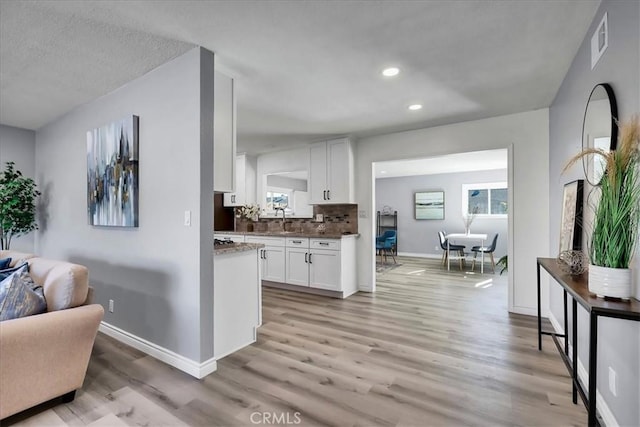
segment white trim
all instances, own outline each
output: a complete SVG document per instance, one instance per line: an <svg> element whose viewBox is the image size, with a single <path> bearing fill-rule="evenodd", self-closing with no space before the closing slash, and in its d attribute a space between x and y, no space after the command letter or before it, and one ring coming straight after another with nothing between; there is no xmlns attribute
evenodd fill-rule
<svg viewBox="0 0 640 427"><path fill-rule="evenodd" d="M610 427L619 427L619 424L611 410L608 406L601 393L596 389L596 400L597 410L605 426ZM581 381L583 385L588 385L588 372L578 356L577 368L579 380ZM556 318L550 311L548 318L552 325L556 333L560 333L567 335ZM569 355L573 354L573 347L571 343L569 343Z"/></svg>
<svg viewBox="0 0 640 427"><path fill-rule="evenodd" d="M509 308L509 312L511 313L525 315L532 316L536 316L537 318L537 309L536 309L529 307L515 306L513 306Z"/></svg>
<svg viewBox="0 0 640 427"><path fill-rule="evenodd" d="M509 190L508 181L504 181L500 182L478 183L462 184L461 188L462 202L462 209L461 213L463 217L470 214L467 212L468 206L468 191L474 189L486 190L499 189L507 189L507 200L508 198ZM475 214L475 218L494 219L507 219L509 214L503 214L479 213ZM490 210L491 206L491 199L489 191L487 203L488 201L487 209ZM510 203L508 199L506 204Z"/></svg>
<svg viewBox="0 0 640 427"><path fill-rule="evenodd" d="M443 255L441 254L416 253L404 252L398 252L398 256L414 257L418 258L437 259L441 259Z"/></svg>
<svg viewBox="0 0 640 427"><path fill-rule="evenodd" d="M182 371L187 373L192 376L200 379L217 370L217 365L216 358L211 358L206 361L199 363L160 346L107 323L103 321L100 325L99 331L117 340L149 355Z"/></svg>

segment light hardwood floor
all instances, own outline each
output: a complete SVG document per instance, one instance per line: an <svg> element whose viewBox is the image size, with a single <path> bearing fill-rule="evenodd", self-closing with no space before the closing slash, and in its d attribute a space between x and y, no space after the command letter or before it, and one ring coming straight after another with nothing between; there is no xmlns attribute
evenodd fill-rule
<svg viewBox="0 0 640 427"><path fill-rule="evenodd" d="M345 301L275 289L264 289L264 321L256 343L220 361L217 372L199 381L103 335L99 334L83 388L71 404L49 403L4 421L1 425L90 425L97 426L140 425L249 426L254 425L417 426L562 426L587 424L584 406L571 404L570 379L551 341L545 338L544 352L536 350L536 319L507 313L506 278L495 274L471 274L443 271L437 260L400 257L400 266L379 274L377 294L358 293Z"/></svg>

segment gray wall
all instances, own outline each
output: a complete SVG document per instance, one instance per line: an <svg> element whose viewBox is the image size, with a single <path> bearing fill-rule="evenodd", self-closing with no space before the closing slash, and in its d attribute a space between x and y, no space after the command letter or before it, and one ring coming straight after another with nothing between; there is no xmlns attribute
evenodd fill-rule
<svg viewBox="0 0 640 427"><path fill-rule="evenodd" d="M451 233L458 232L464 232L464 223L462 217L462 185L465 184L507 181L507 169L484 171L389 178L380 178L376 180L376 210L381 212L385 204L398 211L398 251L405 253L441 256L442 252L437 235L437 231L444 230ZM418 191L445 191L445 220L416 220L414 213L414 193ZM496 260L507 252L507 239L508 223L507 218L484 218L476 217L471 226L472 233L486 233L492 240L494 233L499 233L498 243L495 254ZM471 246L480 244L473 242L461 242L470 250Z"/></svg>
<svg viewBox="0 0 640 427"><path fill-rule="evenodd" d="M48 224L36 237L36 251L44 257L69 260L88 266L96 301L106 307L109 299L115 300L115 313L105 313L105 322L196 362L212 357L213 319L212 297L213 275L212 259L213 139L213 53L196 48L116 90L71 112L36 132L36 167L39 185L48 189ZM140 166L139 171L139 228L121 228L93 227L88 225L86 207L86 131L130 114L139 115ZM191 227L183 226L184 214L188 210L192 211Z"/></svg>
<svg viewBox="0 0 640 427"><path fill-rule="evenodd" d="M640 110L640 1L612 1L604 0L601 5L583 42L562 84L550 109L549 191L550 195L550 254L557 255L558 249L562 188L564 183L583 177L581 166L577 166L562 176L561 171L568 159L580 150L584 110L591 90L598 83L605 82L611 84L616 94L620 118L626 119ZM600 322L599 334L598 389L620 425L628 426L640 425L640 332L640 323L628 321L603 318ZM595 68L591 70L590 38L605 12L608 12L609 36L609 46ZM578 314L579 347L579 360L588 368L588 314L580 308ZM562 293L559 287L550 285L550 303L552 315L562 324ZM617 398L608 389L608 366L617 371L618 385ZM636 268L636 281L639 273Z"/></svg>
<svg viewBox="0 0 640 427"><path fill-rule="evenodd" d="M33 131L4 125L0 125L0 172L5 170L5 163L11 161L15 162L15 167L22 172L24 176L36 179L35 172L35 132ZM11 249L19 251L30 252L34 252L34 237L35 233L32 232L24 236L12 239Z"/></svg>

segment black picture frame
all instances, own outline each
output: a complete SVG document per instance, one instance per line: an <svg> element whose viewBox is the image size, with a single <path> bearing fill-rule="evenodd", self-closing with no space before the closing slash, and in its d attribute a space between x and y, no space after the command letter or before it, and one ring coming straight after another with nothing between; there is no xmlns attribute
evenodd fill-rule
<svg viewBox="0 0 640 427"><path fill-rule="evenodd" d="M582 235L584 188L584 180L581 179L569 182L564 185L562 201L562 209L560 229L559 253L568 250L582 250Z"/></svg>

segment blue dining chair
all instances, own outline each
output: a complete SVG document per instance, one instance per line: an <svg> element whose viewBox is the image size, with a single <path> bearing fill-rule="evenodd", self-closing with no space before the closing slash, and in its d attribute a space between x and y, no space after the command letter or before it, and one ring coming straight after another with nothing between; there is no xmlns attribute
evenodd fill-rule
<svg viewBox="0 0 640 427"><path fill-rule="evenodd" d="M474 252L473 264L472 265L472 271L475 267L476 256L477 258L478 253L482 253L489 254L492 266L493 273L495 273L495 262L493 254L496 248L497 241L498 237L498 233L496 233L490 246L486 247L478 246L473 246L471 250Z"/></svg>
<svg viewBox="0 0 640 427"><path fill-rule="evenodd" d="M392 230L387 230L381 235L376 237L376 247L377 253L381 256L381 262L386 262L387 256L389 254L391 255L395 263L397 263L394 255L394 251L396 244L397 240L396 231Z"/></svg>
<svg viewBox="0 0 640 427"><path fill-rule="evenodd" d="M460 270L464 269L463 268L464 256L464 251L467 246L456 244L449 244L449 247L447 247L447 240L445 236L447 234L443 231L439 231L438 234L440 245L443 251L442 265L445 265L449 256L451 251L458 253L459 257L460 266Z"/></svg>

